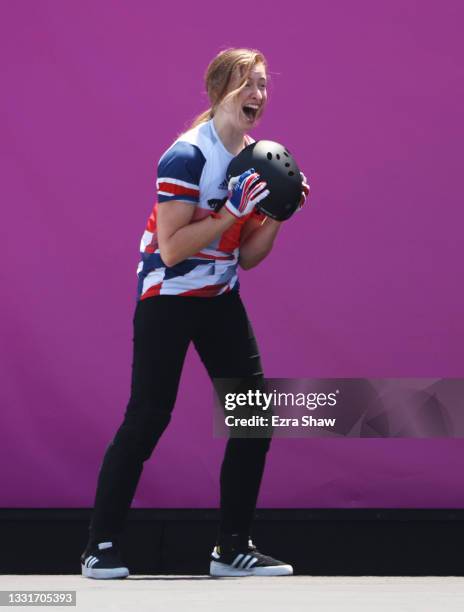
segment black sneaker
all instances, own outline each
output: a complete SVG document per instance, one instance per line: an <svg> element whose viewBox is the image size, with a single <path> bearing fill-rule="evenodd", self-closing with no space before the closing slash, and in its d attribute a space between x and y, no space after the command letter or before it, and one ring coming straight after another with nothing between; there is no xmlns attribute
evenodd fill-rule
<svg viewBox="0 0 464 612"><path fill-rule="evenodd" d="M230 540L215 546L211 555L210 570L210 576L284 576L293 574L293 567L290 565L259 552L251 539L247 541L240 541L237 537L234 542L233 536Z"/></svg>
<svg viewBox="0 0 464 612"><path fill-rule="evenodd" d="M109 579L124 578L129 575L129 570L121 561L118 548L118 544L114 541L104 541L86 549L80 558L81 562L82 574L84 577L98 579Z"/></svg>

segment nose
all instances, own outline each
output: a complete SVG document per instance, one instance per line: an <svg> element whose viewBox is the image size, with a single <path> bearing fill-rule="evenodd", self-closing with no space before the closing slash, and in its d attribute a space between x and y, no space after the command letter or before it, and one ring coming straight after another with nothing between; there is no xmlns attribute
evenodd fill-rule
<svg viewBox="0 0 464 612"><path fill-rule="evenodd" d="M256 99L259 103L261 102L263 98L263 94L261 90L258 86L255 85L253 88L252 97Z"/></svg>

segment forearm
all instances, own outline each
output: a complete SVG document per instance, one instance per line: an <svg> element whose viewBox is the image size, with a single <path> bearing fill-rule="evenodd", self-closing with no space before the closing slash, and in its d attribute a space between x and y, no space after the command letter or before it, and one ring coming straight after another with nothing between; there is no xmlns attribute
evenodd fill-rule
<svg viewBox="0 0 464 612"><path fill-rule="evenodd" d="M165 264L169 267L171 267L195 254L213 241L231 226L237 219L225 209L221 209L220 213L215 217L209 216L204 219L186 225L178 230L164 242L161 256Z"/></svg>
<svg viewBox="0 0 464 612"><path fill-rule="evenodd" d="M275 238L282 224L282 223L274 220L270 218L266 218L265 222L251 233L240 247L239 258L239 262L241 267L246 270L251 268L257 265L269 254L272 249Z"/></svg>

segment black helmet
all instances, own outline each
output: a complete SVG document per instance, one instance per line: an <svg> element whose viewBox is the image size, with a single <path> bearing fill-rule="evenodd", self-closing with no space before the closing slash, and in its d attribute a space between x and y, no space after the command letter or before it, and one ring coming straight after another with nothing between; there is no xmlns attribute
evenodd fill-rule
<svg viewBox="0 0 464 612"><path fill-rule="evenodd" d="M298 166L288 150L279 143L267 140L260 140L249 145L240 152L230 163L227 170L227 181L233 176L238 176L250 168L254 168L267 184L270 194L258 204L257 208L270 217L279 221L287 220L298 207L302 192L302 180Z"/></svg>

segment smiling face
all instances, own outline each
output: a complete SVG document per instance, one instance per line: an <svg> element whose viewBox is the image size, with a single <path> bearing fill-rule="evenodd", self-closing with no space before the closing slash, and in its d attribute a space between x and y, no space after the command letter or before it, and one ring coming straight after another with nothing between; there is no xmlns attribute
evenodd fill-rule
<svg viewBox="0 0 464 612"><path fill-rule="evenodd" d="M263 63L257 63L251 69L249 73L244 87L239 94L226 103L227 109L232 114L234 122L238 128L246 131L255 125L263 113L267 102L267 94L266 71L265 67ZM241 82L241 75L237 73L232 77L228 90L231 91L239 87Z"/></svg>

